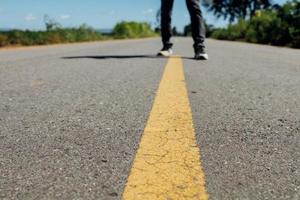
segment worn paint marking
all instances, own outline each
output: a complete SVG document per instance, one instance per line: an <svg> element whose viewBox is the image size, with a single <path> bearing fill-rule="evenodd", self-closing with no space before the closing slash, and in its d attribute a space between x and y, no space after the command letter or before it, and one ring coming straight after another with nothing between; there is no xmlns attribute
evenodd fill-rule
<svg viewBox="0 0 300 200"><path fill-rule="evenodd" d="M142 137L123 195L123 200L153 200L157 199L168 200L180 200L189 199L208 200L208 195L205 188L205 180L204 173L201 166L199 149L196 142L192 119L192 115L186 88L181 57L170 57L167 65L158 90L155 99L151 112Z"/></svg>

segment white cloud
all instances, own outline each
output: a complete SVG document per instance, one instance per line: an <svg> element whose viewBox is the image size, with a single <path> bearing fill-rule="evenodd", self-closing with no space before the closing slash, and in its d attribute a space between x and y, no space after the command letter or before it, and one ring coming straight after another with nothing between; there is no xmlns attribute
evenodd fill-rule
<svg viewBox="0 0 300 200"><path fill-rule="evenodd" d="M37 19L37 17L30 13L26 15L24 19L27 21L33 21Z"/></svg>
<svg viewBox="0 0 300 200"><path fill-rule="evenodd" d="M65 20L71 18L71 16L67 14L63 14L65 15L60 15L60 19Z"/></svg>
<svg viewBox="0 0 300 200"><path fill-rule="evenodd" d="M151 14L155 11L154 10L150 8L151 9L144 10L142 13L145 15Z"/></svg>

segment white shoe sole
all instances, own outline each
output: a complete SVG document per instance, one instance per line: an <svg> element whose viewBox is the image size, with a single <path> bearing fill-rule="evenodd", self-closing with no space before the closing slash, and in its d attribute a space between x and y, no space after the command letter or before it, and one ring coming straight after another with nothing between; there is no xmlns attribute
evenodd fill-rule
<svg viewBox="0 0 300 200"><path fill-rule="evenodd" d="M204 53L206 54L200 54L198 58L195 60L208 60L209 58L208 54Z"/></svg>
<svg viewBox="0 0 300 200"><path fill-rule="evenodd" d="M173 55L173 51L160 51L157 55L159 56L168 57L172 55Z"/></svg>

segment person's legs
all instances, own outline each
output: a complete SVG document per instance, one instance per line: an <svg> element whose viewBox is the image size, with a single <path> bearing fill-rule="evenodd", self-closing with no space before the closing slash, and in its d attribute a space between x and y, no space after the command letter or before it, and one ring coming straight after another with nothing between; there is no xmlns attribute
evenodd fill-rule
<svg viewBox="0 0 300 200"><path fill-rule="evenodd" d="M165 48L167 49L172 47L172 44L170 40L172 36L172 28L171 23L172 11L174 0L161 0L161 30L162 40L164 47Z"/></svg>
<svg viewBox="0 0 300 200"><path fill-rule="evenodd" d="M200 7L200 0L186 0L187 6L188 9L190 14L191 20L192 31L192 35L194 42L194 47L196 54L197 52L197 51L201 50L203 51L205 46L204 45L205 38L206 32L204 23L201 10Z"/></svg>

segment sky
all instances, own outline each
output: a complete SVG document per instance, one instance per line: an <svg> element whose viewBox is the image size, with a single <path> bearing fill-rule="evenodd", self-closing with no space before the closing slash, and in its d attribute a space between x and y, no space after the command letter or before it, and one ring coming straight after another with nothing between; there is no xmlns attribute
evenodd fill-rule
<svg viewBox="0 0 300 200"><path fill-rule="evenodd" d="M44 25L43 18L46 14L64 26L71 27L78 26L85 23L97 29L111 29L118 22L126 20L130 20L148 22L155 26L155 15L160 6L160 0L79 0L0 0L0 28L12 28L38 30L44 29ZM173 25L177 27L180 31L190 21L184 0L175 0L173 15ZM216 19L211 13L207 13L204 8L202 8L204 17L208 22L210 24L217 26L223 26L227 24L223 19ZM288 0L272 0L276 3L282 4Z"/></svg>

